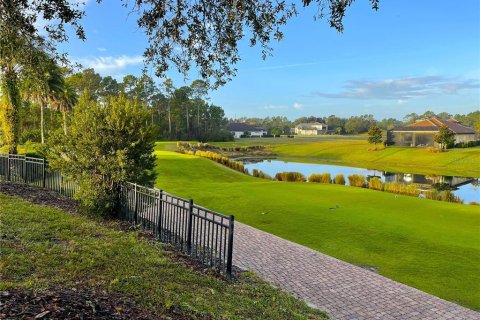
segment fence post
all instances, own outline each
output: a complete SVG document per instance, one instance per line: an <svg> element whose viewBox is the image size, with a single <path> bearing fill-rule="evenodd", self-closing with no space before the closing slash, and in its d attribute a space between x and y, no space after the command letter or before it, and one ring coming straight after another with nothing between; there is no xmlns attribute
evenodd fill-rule
<svg viewBox="0 0 480 320"><path fill-rule="evenodd" d="M43 163L42 161L42 187L45 188L46 186L46 163L45 159L42 159Z"/></svg>
<svg viewBox="0 0 480 320"><path fill-rule="evenodd" d="M8 154L7 157L7 176L6 174L7 181L10 181L10 154Z"/></svg>
<svg viewBox="0 0 480 320"><path fill-rule="evenodd" d="M159 193L159 212L157 226L157 230L159 238L160 239L162 239L162 228L163 210L163 190L160 190Z"/></svg>
<svg viewBox="0 0 480 320"><path fill-rule="evenodd" d="M232 276L232 269L233 249L233 244L234 224L234 216L232 215L230 216L229 225L229 237L228 242L227 263L227 269L226 271L228 280L231 280Z"/></svg>
<svg viewBox="0 0 480 320"><path fill-rule="evenodd" d="M134 185L134 202L135 200L134 207L134 220L136 226L138 223L138 214L137 210L138 206L137 186L136 182Z"/></svg>
<svg viewBox="0 0 480 320"><path fill-rule="evenodd" d="M26 166L27 168L27 163L26 156L24 156L23 161L23 165L22 169L23 173L23 178L25 185L27 182L27 171Z"/></svg>
<svg viewBox="0 0 480 320"><path fill-rule="evenodd" d="M192 249L192 233L193 225L192 227L193 217L193 208L194 202L193 204L193 199L190 199L189 206L189 211L187 235L187 252L190 256Z"/></svg>

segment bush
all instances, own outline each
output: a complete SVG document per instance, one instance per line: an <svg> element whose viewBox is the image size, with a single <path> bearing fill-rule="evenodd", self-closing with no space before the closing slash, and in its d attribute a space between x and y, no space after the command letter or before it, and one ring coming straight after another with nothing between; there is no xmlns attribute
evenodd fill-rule
<svg viewBox="0 0 480 320"><path fill-rule="evenodd" d="M418 197L420 193L420 192L414 184L404 184L396 182L393 182L389 183L385 183L384 186L384 191L400 194L413 196Z"/></svg>
<svg viewBox="0 0 480 320"><path fill-rule="evenodd" d="M343 174L337 174L334 179L334 183L337 184L341 185L345 185L346 182Z"/></svg>
<svg viewBox="0 0 480 320"><path fill-rule="evenodd" d="M275 179L279 181L298 182L305 182L306 180L305 176L302 174L298 172L280 172L275 175Z"/></svg>
<svg viewBox="0 0 480 320"><path fill-rule="evenodd" d="M457 143L453 146L456 148L469 148L473 147L480 146L480 140L478 140L476 141L463 142Z"/></svg>
<svg viewBox="0 0 480 320"><path fill-rule="evenodd" d="M353 175L349 175L348 178L350 186L359 187L365 187L366 183L366 177L362 175L354 174Z"/></svg>
<svg viewBox="0 0 480 320"><path fill-rule="evenodd" d="M269 175L260 170L256 169L253 169L252 174L252 176L264 179L267 179L272 180L272 177Z"/></svg>
<svg viewBox="0 0 480 320"><path fill-rule="evenodd" d="M219 130L219 131L204 133L200 139L201 141L220 142L225 142L234 141L234 137L232 133L226 130Z"/></svg>
<svg viewBox="0 0 480 320"><path fill-rule="evenodd" d="M368 188L375 190L379 190L382 191L384 187L384 185L380 179L376 177L372 177L368 182Z"/></svg>
<svg viewBox="0 0 480 320"><path fill-rule="evenodd" d="M320 174L311 174L308 179L309 182L323 183L330 184L332 181L330 173L324 173Z"/></svg>
<svg viewBox="0 0 480 320"><path fill-rule="evenodd" d="M41 142L41 134L39 129L28 129L30 130L25 130L21 133L20 142L20 143L24 144L28 142L37 142L37 143Z"/></svg>
<svg viewBox="0 0 480 320"><path fill-rule="evenodd" d="M115 213L119 189L122 182L127 181L151 186L154 180L153 170L155 159L153 152L155 139L151 126L146 125L150 118L149 111L141 105L121 96L116 98L111 98L104 106L82 98L75 110L75 116L71 118L68 136L58 132L52 135L47 146L47 156L51 168L61 172L69 179L76 182L80 188L74 197L81 201L82 208L89 213L99 215L110 215Z"/></svg>

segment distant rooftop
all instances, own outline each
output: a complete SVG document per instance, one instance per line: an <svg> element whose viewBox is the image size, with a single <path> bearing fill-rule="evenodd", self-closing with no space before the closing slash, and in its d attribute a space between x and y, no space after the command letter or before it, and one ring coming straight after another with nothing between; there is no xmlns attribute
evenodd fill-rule
<svg viewBox="0 0 480 320"><path fill-rule="evenodd" d="M474 129L470 127L464 125L456 119L451 119L445 120L435 116L418 120L413 123L406 126L398 127L393 128L392 131L430 131L434 132L438 131L441 127L446 126L452 131L457 134L474 134L476 133Z"/></svg>

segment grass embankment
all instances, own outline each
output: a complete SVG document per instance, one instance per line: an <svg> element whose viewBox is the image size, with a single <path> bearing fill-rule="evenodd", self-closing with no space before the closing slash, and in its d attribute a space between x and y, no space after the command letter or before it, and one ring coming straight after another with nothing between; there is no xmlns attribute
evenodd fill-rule
<svg viewBox="0 0 480 320"><path fill-rule="evenodd" d="M368 151L374 147L368 143L365 137L359 136L338 138L334 139L330 136L321 136L323 137L277 138L247 139L240 139L234 142L226 143L215 143L215 145L229 146L240 145L269 145L274 154L286 161L327 163L397 172L439 175L445 175L475 177L480 177L480 147L460 149L450 149L446 152L438 153L431 152L426 148L391 147L376 151Z"/></svg>
<svg viewBox="0 0 480 320"><path fill-rule="evenodd" d="M175 259L175 254L165 250L165 246L155 241L142 240L138 232L117 231L101 223L55 209L32 204L16 198L0 194L0 280L0 291L21 288L41 290L59 286L66 288L98 288L125 295L154 314L193 319L324 319L323 314L308 307L303 303L287 294L271 287L251 274L243 274L238 282L228 283L212 276L201 274Z"/></svg>
<svg viewBox="0 0 480 320"><path fill-rule="evenodd" d="M157 144L157 187L194 200L198 203L227 214L234 214L237 220L357 265L375 267L383 275L441 297L475 309L480 308L480 221L480 207L422 199L359 188L332 185L278 182L255 178L234 171L207 159L165 151L174 149L171 144Z"/></svg>

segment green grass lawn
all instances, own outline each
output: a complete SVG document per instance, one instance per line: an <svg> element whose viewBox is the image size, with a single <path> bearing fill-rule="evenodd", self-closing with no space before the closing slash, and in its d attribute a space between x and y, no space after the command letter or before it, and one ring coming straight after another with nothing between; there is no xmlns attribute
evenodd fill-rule
<svg viewBox="0 0 480 320"><path fill-rule="evenodd" d="M480 177L480 147L460 149L451 149L446 152L440 153L430 152L425 148L389 147L383 150L375 151L368 151L374 147L368 143L365 136L320 136L318 137L273 138L239 139L234 142L213 144L224 146L243 145L270 145L274 153L284 160L302 162L308 162L329 163L398 172L425 174L450 175Z"/></svg>
<svg viewBox="0 0 480 320"><path fill-rule="evenodd" d="M476 309L480 308L480 207L429 200L345 186L267 181L241 174L206 159L171 152L172 144L160 142L157 146L157 187L187 198L194 198L197 203L226 214L234 214L237 220L357 265L376 267L380 274L451 301Z"/></svg>
<svg viewBox="0 0 480 320"><path fill-rule="evenodd" d="M237 282L228 283L215 277L196 272L175 258L175 254L165 250L165 246L156 241L145 240L136 232L125 232L112 229L113 221L108 225L90 220L85 217L71 214L55 209L32 204L0 193L0 291L17 288L50 289L60 286L65 288L84 287L103 289L130 297L141 306L159 316L172 314L173 310L178 314L194 319L327 319L321 312L311 309L302 302L260 280L254 274L244 273Z"/></svg>

